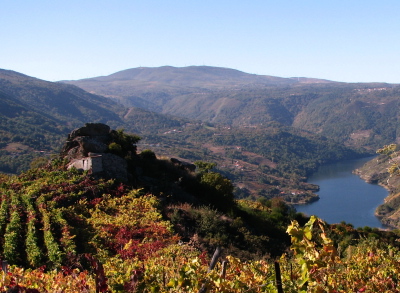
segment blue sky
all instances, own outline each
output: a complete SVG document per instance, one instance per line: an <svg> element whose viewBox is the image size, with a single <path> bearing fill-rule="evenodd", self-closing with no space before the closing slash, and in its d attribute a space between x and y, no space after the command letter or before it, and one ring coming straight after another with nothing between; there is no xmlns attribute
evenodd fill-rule
<svg viewBox="0 0 400 293"><path fill-rule="evenodd" d="M400 83L400 1L338 0L249 1L201 0L172 1L141 0L115 0L111 1L93 0L51 0L1 0L0 5L0 68L13 70L32 76L50 81L85 78L109 74L129 68L140 67L206 65L232 68L251 73L284 77L310 77L349 82L381 82Z"/></svg>

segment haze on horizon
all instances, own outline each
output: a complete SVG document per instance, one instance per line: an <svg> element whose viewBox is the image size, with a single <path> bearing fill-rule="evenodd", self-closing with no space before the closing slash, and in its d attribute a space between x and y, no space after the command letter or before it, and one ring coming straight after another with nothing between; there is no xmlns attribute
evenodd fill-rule
<svg viewBox="0 0 400 293"><path fill-rule="evenodd" d="M306 77L348 82L377 82L400 83L400 71L398 67L400 60L400 19L396 13L400 8L400 2L392 0L388 1L313 1L309 0L301 1L200 1L130 1L126 0L114 1L30 1L16 0L2 2L0 13L0 29L2 40L0 48L0 68L8 69L49 81L72 80L107 75L129 68L144 67L204 65L231 68L248 73L286 77Z"/></svg>

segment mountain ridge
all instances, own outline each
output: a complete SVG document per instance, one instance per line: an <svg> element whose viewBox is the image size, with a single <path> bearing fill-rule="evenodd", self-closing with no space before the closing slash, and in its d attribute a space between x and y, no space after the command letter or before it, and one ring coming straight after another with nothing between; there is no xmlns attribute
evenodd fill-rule
<svg viewBox="0 0 400 293"><path fill-rule="evenodd" d="M191 87L191 83L196 84L200 81L211 82L215 82L216 78L221 77L225 80L240 82L244 79L249 82L273 85L271 84L283 83L292 84L302 82L333 82L331 81L313 78L297 77L286 78L267 75L261 75L246 73L239 70L229 68L209 66L190 66L184 67L163 66L159 67L141 67L122 70L109 75L83 79L79 81L103 81L112 80L116 81L127 80L135 80L151 82L152 81L161 81L167 83L177 85L183 85ZM73 80L62 80L63 83L69 83Z"/></svg>
<svg viewBox="0 0 400 293"><path fill-rule="evenodd" d="M249 74L232 69L202 66L192 66L179 68L167 66L154 68L136 68L120 71L108 76L82 80L65 82L76 85L90 92L109 97L129 107L138 107L155 112L204 121L205 122L237 127L245 127L262 126L270 122L277 122L330 137L349 146L367 148L372 151L386 144L397 140L397 117L392 109L399 109L398 99L400 96L399 85L383 83L346 83L307 78L284 78Z"/></svg>

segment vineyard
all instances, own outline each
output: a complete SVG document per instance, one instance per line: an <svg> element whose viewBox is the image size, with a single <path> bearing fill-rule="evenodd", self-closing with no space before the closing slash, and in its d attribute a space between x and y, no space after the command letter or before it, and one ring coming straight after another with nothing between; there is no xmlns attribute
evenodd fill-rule
<svg viewBox="0 0 400 293"><path fill-rule="evenodd" d="M303 227L293 220L287 229L292 243L289 250L278 259L242 260L234 256L224 255L210 268L210 255L187 243L182 242L180 237L174 230L172 223L162 215L160 199L140 189L134 189L113 180L94 179L75 170L64 171L55 160L51 167L29 171L19 176L0 176L1 205L0 210L0 227L1 231L0 246L1 258L9 264L0 272L0 285L3 291L22 292L400 292L400 253L396 245L383 244L375 237L366 237L348 246L342 252L329 236L328 226L318 218L312 217ZM278 290L275 263L279 263L282 287ZM262 205L252 204L251 209L263 209Z"/></svg>

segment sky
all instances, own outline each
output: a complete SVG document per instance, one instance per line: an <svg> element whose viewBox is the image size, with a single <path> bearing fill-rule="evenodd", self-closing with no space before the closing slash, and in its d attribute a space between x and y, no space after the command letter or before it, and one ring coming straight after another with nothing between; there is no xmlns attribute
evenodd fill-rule
<svg viewBox="0 0 400 293"><path fill-rule="evenodd" d="M111 1L95 0L0 0L0 68L12 70L48 81L71 80L107 75L129 68L143 67L204 65L231 68L249 73L285 77L306 77L348 82L377 82L400 83L400 1L374 0L276 0L229 0L115 0Z"/></svg>

